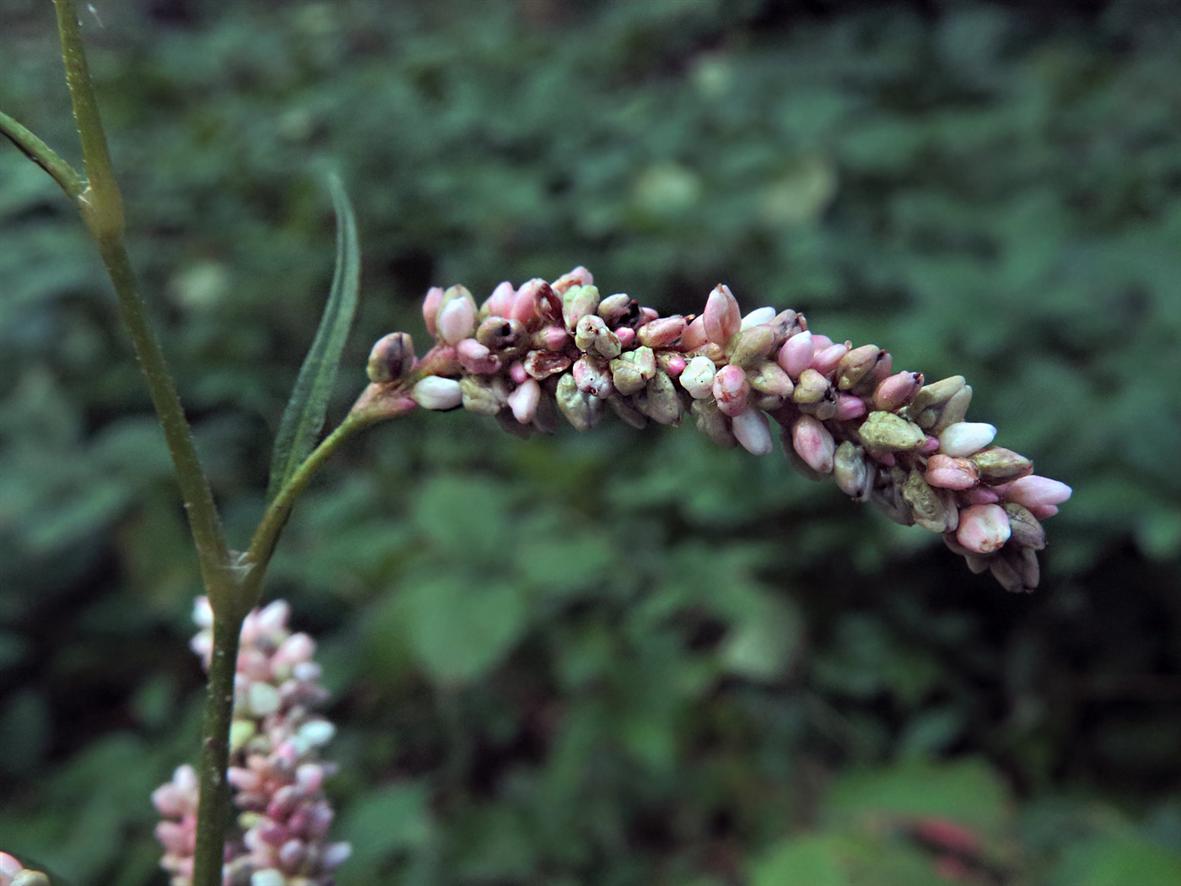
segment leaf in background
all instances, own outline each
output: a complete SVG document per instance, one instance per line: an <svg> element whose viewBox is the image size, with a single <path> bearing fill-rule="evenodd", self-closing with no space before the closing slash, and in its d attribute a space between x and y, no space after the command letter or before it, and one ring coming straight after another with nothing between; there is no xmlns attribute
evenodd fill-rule
<svg viewBox="0 0 1181 886"><path fill-rule="evenodd" d="M275 441L268 492L268 500L274 497L311 451L322 428L341 356L358 302L360 268L360 254L354 211L342 184L335 174L328 179L337 219L337 252L335 273L328 301L311 347L305 359L284 412Z"/></svg>

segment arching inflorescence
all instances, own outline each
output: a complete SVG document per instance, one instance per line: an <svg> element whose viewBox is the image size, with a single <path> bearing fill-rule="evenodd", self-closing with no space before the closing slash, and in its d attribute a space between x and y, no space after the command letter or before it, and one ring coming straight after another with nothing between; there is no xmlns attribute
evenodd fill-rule
<svg viewBox="0 0 1181 886"><path fill-rule="evenodd" d="M894 371L891 353L871 344L855 347L809 330L806 318L795 311L762 307L743 316L731 289L721 283L711 291L702 314L662 316L623 293L602 297L589 271L580 266L551 283L537 278L517 287L502 282L479 308L466 287L431 288L423 303L424 320L437 344L419 361L407 333L391 333L375 343L368 365L371 387L361 402L380 400L384 391L404 391L417 405L434 410L464 409L495 417L506 430L519 435L555 431L561 415L579 431L593 427L609 409L631 426L677 425L687 414L712 441L763 456L773 449L772 425L780 426L786 455L803 474L816 479L832 476L840 489L854 500L875 502L892 520L934 531L978 573L989 570L1008 591L1033 590L1040 580L1037 554L1046 544L1042 523L1072 494L1069 485L1033 474L1030 459L993 443L997 430L990 424L965 421L973 390L960 375L925 384L922 372Z"/></svg>

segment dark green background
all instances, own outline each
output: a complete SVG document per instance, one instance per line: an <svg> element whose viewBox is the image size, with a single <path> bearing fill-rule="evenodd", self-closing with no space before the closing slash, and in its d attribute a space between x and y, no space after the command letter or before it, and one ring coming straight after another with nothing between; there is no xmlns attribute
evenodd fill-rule
<svg viewBox="0 0 1181 886"><path fill-rule="evenodd" d="M890 347L899 367L967 376L977 391L971 414L1076 492L1051 529L1042 591L1009 597L920 530L905 530L792 473L784 459L716 450L690 429L635 432L615 426L523 443L468 415L420 415L371 433L324 473L293 518L268 586L319 639L338 724L337 833L356 846L340 884L937 884L932 854L908 835L913 814L943 815L977 830L986 846L966 883L1151 886L1181 882L1181 15L1171 2L843 4L762 0L621 3L97 0L83 21L128 203L132 248L233 537L241 544L261 510L272 432L318 318L331 274L333 235L322 165L338 165L356 201L364 248L364 302L339 383L338 417L362 383L367 343L395 328L425 339L416 301L430 283L466 282L481 299L495 284L590 265L605 292L624 290L666 310L695 311L721 279L748 305L797 306L826 334ZM200 671L187 648L196 575L167 458L92 248L50 181L6 144L0 148L0 847L43 862L71 883L159 884L148 791L195 752ZM47 1L0 0L0 105L76 156Z"/></svg>

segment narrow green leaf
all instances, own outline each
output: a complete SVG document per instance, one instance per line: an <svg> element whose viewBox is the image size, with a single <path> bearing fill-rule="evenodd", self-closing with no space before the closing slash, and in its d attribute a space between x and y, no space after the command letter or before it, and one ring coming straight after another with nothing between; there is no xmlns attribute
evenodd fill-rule
<svg viewBox="0 0 1181 886"><path fill-rule="evenodd" d="M339 178L333 174L328 181L337 218L337 252L335 273L329 297L316 335L302 366L281 420L274 446L267 500L274 497L313 449L324 424L327 408L345 343L358 303L360 269L360 252L353 208Z"/></svg>

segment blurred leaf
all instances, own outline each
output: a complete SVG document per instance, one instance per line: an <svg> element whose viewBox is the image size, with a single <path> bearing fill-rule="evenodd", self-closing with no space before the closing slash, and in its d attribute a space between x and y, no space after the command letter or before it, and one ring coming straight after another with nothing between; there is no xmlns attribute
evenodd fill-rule
<svg viewBox="0 0 1181 886"><path fill-rule="evenodd" d="M1055 869L1050 882L1056 886L1126 886L1131 883L1140 886L1174 886L1181 881L1181 853L1170 851L1141 838L1129 835L1125 836L1107 836L1079 843L1069 848Z"/></svg>
<svg viewBox="0 0 1181 886"><path fill-rule="evenodd" d="M922 761L908 762L876 770L856 771L840 776L833 785L824 804L824 818L829 824L841 826L857 823L870 824L914 817L940 816L994 838L1001 836L1008 828L1011 816L1007 791L997 775L982 761L965 761L941 764Z"/></svg>
<svg viewBox="0 0 1181 886"><path fill-rule="evenodd" d="M419 661L433 680L442 685L464 684L478 679L505 657L525 631L527 613L520 590L511 585L499 582L473 581L465 584L460 577L441 576L416 582L402 592L411 647Z"/></svg>
<svg viewBox="0 0 1181 886"><path fill-rule="evenodd" d="M422 847L432 836L432 825L424 785L403 783L376 789L354 802L340 821L337 833L353 847L349 863L340 870L336 881L342 885L370 883L386 869L382 864L397 854Z"/></svg>

